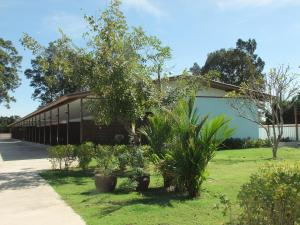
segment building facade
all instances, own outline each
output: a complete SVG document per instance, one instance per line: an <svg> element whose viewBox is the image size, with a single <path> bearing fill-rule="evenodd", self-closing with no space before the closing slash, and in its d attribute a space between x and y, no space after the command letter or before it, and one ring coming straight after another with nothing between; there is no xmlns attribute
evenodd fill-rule
<svg viewBox="0 0 300 225"><path fill-rule="evenodd" d="M12 138L17 139L50 145L65 144L79 144L85 141L92 141L101 144L114 144L116 136L124 136L124 143L128 138L128 134L121 124L112 124L109 126L100 126L95 124L92 116L86 109L85 105L88 100L92 99L90 92L84 92L66 95L56 101L41 108L24 117L10 125ZM230 104L231 98L227 98L226 95L229 91L238 90L237 86L222 83L222 82L211 81L209 86L198 91L196 98L196 106L200 115L212 117L219 115L226 115L232 119L231 124L236 130L234 136L236 138L248 138L257 139L259 136L259 130L258 125L238 116L232 108Z"/></svg>

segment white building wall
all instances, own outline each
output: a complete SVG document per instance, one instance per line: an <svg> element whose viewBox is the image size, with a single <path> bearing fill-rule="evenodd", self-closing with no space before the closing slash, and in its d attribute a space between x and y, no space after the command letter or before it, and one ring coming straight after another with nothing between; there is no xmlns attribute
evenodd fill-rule
<svg viewBox="0 0 300 225"><path fill-rule="evenodd" d="M233 138L250 138L255 139L259 138L259 129L257 124L243 118L239 117L235 111L230 104L231 98L225 98L226 93L225 91L213 88L209 88L198 91L197 95L196 104L197 109L200 115L209 115L209 117L212 117L220 115L224 115L231 118L231 127L234 127L236 129Z"/></svg>

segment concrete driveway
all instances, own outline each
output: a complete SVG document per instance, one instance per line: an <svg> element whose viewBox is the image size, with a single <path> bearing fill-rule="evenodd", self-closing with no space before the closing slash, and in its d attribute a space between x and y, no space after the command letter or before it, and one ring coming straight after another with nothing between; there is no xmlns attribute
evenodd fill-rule
<svg viewBox="0 0 300 225"><path fill-rule="evenodd" d="M39 171L50 168L50 164L47 159L47 154L46 150L47 146L43 145L26 142L22 142L17 140L0 140L0 215L1 225L83 225L85 224L81 217L74 212L58 195L38 174Z"/></svg>

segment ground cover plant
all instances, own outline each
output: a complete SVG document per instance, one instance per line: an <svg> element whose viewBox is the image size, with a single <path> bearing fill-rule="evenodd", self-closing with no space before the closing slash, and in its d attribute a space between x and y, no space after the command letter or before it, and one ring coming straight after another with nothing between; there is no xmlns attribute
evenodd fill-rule
<svg viewBox="0 0 300 225"><path fill-rule="evenodd" d="M243 185L239 194L238 197L242 210L239 224L252 225L262 224L267 225L290 225L299 224L300 220L300 168L299 164L287 163L280 163L275 165L271 164L262 168L255 174L251 175L250 182Z"/></svg>
<svg viewBox="0 0 300 225"><path fill-rule="evenodd" d="M132 190L123 188L126 178L119 178L115 193L97 193L95 189L93 174L84 172L78 169L72 169L68 172L46 171L41 174L65 201L80 215L81 215L88 225L105 224L109 225L128 224L167 224L172 225L185 224L189 225L199 224L207 225L222 224L229 221L229 216L224 217L221 210L215 209L215 205L219 203L219 198L220 194L225 195L231 202L232 214L233 218L237 218L240 212L237 196L242 185L249 182L250 175L258 171L258 168L267 163L280 163L282 158L288 163L293 163L300 160L300 150L289 148L280 149L278 156L279 160L275 161L270 158L270 148L261 148L259 149L235 150L219 151L208 165L208 175L207 179L203 184L201 197L195 200L191 200L183 195L179 195L173 192L166 192L163 187L163 178L151 169L151 180L149 190L141 194ZM96 163L93 160L89 167L94 167Z"/></svg>

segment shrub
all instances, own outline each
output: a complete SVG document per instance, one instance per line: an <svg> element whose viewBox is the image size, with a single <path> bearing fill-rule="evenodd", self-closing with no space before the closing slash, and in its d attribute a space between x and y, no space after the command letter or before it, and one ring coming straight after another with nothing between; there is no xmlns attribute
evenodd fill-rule
<svg viewBox="0 0 300 225"><path fill-rule="evenodd" d="M168 188L171 186L173 178L171 174L168 169L168 166L164 164L167 150L167 146L169 141L172 137L172 125L170 122L170 118L166 111L156 111L153 115L149 116L148 120L148 124L139 129L140 133L146 138L147 142L151 147L150 152L152 155L151 159L158 169L162 175L164 180L164 188Z"/></svg>
<svg viewBox="0 0 300 225"><path fill-rule="evenodd" d="M130 159L131 174L133 178L141 177L142 176L149 175L149 171L148 168L149 164L147 154L149 151L150 147L147 145L142 145L140 146L135 146L131 147L129 161Z"/></svg>
<svg viewBox="0 0 300 225"><path fill-rule="evenodd" d="M247 139L237 138L228 138L230 139L226 139L223 143L221 149L239 149L254 148L269 147L271 146L269 140L255 139L245 138Z"/></svg>
<svg viewBox="0 0 300 225"><path fill-rule="evenodd" d="M153 115L149 116L147 126L143 126L143 127L139 129L140 132L147 140L152 149L151 149L153 153L157 155L159 158L163 158L165 156L166 146L168 139L170 139L172 131L172 126L170 122L169 118L165 111L160 111L162 112L156 111Z"/></svg>
<svg viewBox="0 0 300 225"><path fill-rule="evenodd" d="M223 143L221 149L240 149L244 148L245 143L246 139L236 138L228 138L230 139L226 139Z"/></svg>
<svg viewBox="0 0 300 225"><path fill-rule="evenodd" d="M97 166L98 172L104 175L110 175L114 173L117 170L118 166L118 160L116 156L115 155L115 150L114 146L106 145L97 145L95 149L94 157L97 163Z"/></svg>
<svg viewBox="0 0 300 225"><path fill-rule="evenodd" d="M63 156L64 166L66 170L68 170L72 162L76 160L75 147L74 145L64 145L62 146Z"/></svg>
<svg viewBox="0 0 300 225"><path fill-rule="evenodd" d="M182 191L187 191L190 197L194 198L199 195L200 188L203 182L206 178L206 168L208 163L213 157L215 152L220 144L226 139L230 137L234 130L229 128L228 124L230 120L224 118L224 116L220 116L208 121L208 117L201 119L194 105L195 98L190 98L188 101L184 100L180 100L170 116L173 118L174 130L174 134L173 141L167 154L166 155L166 161L169 168L173 168L174 175L176 179L177 185Z"/></svg>
<svg viewBox="0 0 300 225"><path fill-rule="evenodd" d="M269 147L271 146L269 140L255 139L257 140L253 139L246 139L244 146L244 148L256 148Z"/></svg>
<svg viewBox="0 0 300 225"><path fill-rule="evenodd" d="M125 173L126 169L129 164L130 156L129 147L125 145L114 145L116 146L112 146L113 150L118 161L118 167L119 171L123 176Z"/></svg>
<svg viewBox="0 0 300 225"><path fill-rule="evenodd" d="M300 222L300 169L299 165L289 165L286 163L280 163L282 164L270 165L263 168L257 173L252 175L250 179L250 182L242 186L241 190L238 195L239 202L242 209L243 210L240 219L240 224L255 225L293 225Z"/></svg>
<svg viewBox="0 0 300 225"><path fill-rule="evenodd" d="M293 140L288 137L283 137L283 139L282 137L280 141L283 142L293 142Z"/></svg>
<svg viewBox="0 0 300 225"><path fill-rule="evenodd" d="M56 169L58 165L60 170L62 169L62 162L64 165L64 169L68 170L71 164L76 158L75 150L75 146L71 145L58 145L56 146L51 147L48 149L49 161L51 162L53 170L54 169Z"/></svg>
<svg viewBox="0 0 300 225"><path fill-rule="evenodd" d="M47 149L48 153L49 160L51 164L52 168L52 169L56 169L58 167L60 169L62 169L63 155L62 146L60 145L56 145L58 146L54 146L50 147Z"/></svg>
<svg viewBox="0 0 300 225"><path fill-rule="evenodd" d="M78 146L77 145L76 151L76 155L78 159L79 163L79 167L83 169L83 170L87 170L88 168L88 166L92 159L94 152L94 144L91 142L86 142L82 144Z"/></svg>

